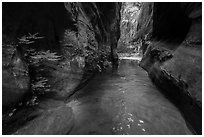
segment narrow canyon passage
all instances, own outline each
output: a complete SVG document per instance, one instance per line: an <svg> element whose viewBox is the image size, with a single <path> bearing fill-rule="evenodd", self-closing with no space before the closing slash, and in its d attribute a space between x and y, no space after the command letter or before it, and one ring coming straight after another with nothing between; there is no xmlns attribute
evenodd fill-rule
<svg viewBox="0 0 204 137"><path fill-rule="evenodd" d="M2 134L7 135L96 135L179 135L202 134L202 2L196 2L116 2L67 2L13 3L3 2L2 7Z"/></svg>
<svg viewBox="0 0 204 137"><path fill-rule="evenodd" d="M177 108L164 97L156 88L152 83L147 74L143 69L138 66L137 60L126 60L122 59L124 60L120 60L119 66L117 70L111 73L97 74L84 88L77 92L73 97L67 104L69 106L73 109L75 120L72 130L68 133L71 134L138 134L191 134L183 118Z"/></svg>

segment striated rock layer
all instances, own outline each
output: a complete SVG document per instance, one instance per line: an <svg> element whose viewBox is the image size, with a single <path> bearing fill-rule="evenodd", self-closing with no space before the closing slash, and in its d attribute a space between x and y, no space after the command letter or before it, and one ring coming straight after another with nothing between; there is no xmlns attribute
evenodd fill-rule
<svg viewBox="0 0 204 137"><path fill-rule="evenodd" d="M149 3L150 6L149 7L147 3L142 6L148 8L143 11L143 15L147 18L145 21L142 17L140 20L141 29L138 30L138 32L143 34L137 37L144 38L144 35L148 35L152 36L144 40L152 41L149 43L144 43L142 48L144 55L139 65L144 68L148 72L150 77L155 84L160 88L161 88L163 93L173 101L179 108L183 113L184 116L197 134L202 134L202 66L202 3ZM150 31L146 31L143 27L147 22L148 18L152 23L150 28L149 26ZM146 13L146 11L152 11L152 16Z"/></svg>

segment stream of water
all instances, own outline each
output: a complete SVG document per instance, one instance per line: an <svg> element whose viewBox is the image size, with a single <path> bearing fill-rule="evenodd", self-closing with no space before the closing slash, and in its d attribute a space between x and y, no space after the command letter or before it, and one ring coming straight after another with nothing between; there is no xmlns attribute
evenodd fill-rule
<svg viewBox="0 0 204 137"><path fill-rule="evenodd" d="M192 134L188 128L186 124L184 119L179 111L169 100L164 97L152 83L147 74L143 69L138 66L138 60L122 59L121 58L118 69L110 73L106 73L98 74L80 91L74 95L74 99L68 102L67 105L73 109L75 119L74 126L68 134L116 134L125 135L140 134L138 135L147 134Z"/></svg>
<svg viewBox="0 0 204 137"><path fill-rule="evenodd" d="M13 112L3 117L3 134L70 134L74 135L87 134L101 135L106 134L110 135L113 134L125 135L162 134L192 134L188 128L184 119L178 109L167 99L159 91L153 84L149 78L147 72L138 66L138 58L119 59L119 61L119 65L117 69L97 74L92 78L86 86L78 91L66 101L48 97L40 101L36 107L26 107L15 109L16 113Z"/></svg>

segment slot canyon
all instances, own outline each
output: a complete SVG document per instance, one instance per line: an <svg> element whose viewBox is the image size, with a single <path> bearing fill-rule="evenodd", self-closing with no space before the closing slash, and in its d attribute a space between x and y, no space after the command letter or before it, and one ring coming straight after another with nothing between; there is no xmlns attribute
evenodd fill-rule
<svg viewBox="0 0 204 137"><path fill-rule="evenodd" d="M8 135L187 135L202 135L202 2L2 2L2 135Z"/></svg>

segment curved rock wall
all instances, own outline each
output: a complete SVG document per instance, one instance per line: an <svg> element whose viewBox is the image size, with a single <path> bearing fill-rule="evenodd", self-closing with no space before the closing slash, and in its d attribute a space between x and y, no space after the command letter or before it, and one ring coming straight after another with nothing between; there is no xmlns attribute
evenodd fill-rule
<svg viewBox="0 0 204 137"><path fill-rule="evenodd" d="M9 3L3 2L2 7L3 15L2 19L3 31L3 52L5 51L3 62L5 65L3 68L3 98L4 96L3 107L10 107L21 99L25 94L31 91L38 95L39 94L55 93L58 98L66 98L70 91L72 91L81 81L84 76L85 67L90 64L95 64L89 67L100 70L104 67L103 61L108 60L104 57L113 62L117 61L117 56L116 52L117 42L120 36L120 30L119 26L120 18L120 7L121 3L59 3ZM10 89L9 85L13 83L18 83L22 80L16 79L13 81L15 77L12 73L14 67L23 68L22 64L26 64L25 67L27 73L23 85L30 85L28 86L24 86L26 90L22 92L15 90L15 92ZM9 46L14 50L9 53L5 53ZM17 60L13 66L10 58ZM100 58L103 58L102 62L99 62ZM9 98L14 95L17 98ZM9 67L11 72L7 69ZM51 87L48 89L44 87L46 87Z"/></svg>
<svg viewBox="0 0 204 137"><path fill-rule="evenodd" d="M184 116L193 128L198 135L202 133L202 93L202 27L202 3L154 3L153 14L153 18L147 15L153 22L152 29L152 35L150 44L145 43L143 46L148 46L143 50L144 55L139 65L144 68L148 72L150 77L157 86L162 89L162 92L168 97L176 104L183 113Z"/></svg>

